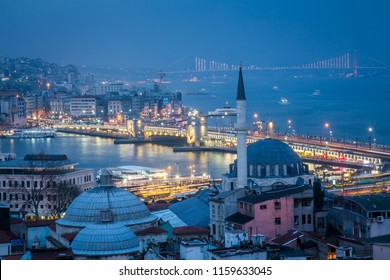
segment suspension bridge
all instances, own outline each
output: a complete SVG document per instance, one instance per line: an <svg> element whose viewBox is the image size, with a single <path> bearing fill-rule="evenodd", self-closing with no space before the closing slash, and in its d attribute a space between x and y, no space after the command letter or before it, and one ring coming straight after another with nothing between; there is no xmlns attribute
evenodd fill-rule
<svg viewBox="0 0 390 280"><path fill-rule="evenodd" d="M326 69L331 70L335 69L351 71L355 77L356 75L357 77L359 69L374 69L372 70L388 69L389 65L378 60L370 57L366 59L365 64L358 64L357 55L356 50L352 53L348 52L337 56L303 64L284 66L257 66L253 65L249 66L243 66L244 70L292 70L319 69ZM201 72L230 71L235 71L239 69L239 65L230 64L214 60L210 60L199 57L195 57L194 72Z"/></svg>

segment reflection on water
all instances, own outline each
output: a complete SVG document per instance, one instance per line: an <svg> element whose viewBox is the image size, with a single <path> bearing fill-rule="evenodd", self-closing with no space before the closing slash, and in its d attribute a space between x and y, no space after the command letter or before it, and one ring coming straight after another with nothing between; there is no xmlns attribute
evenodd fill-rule
<svg viewBox="0 0 390 280"><path fill-rule="evenodd" d="M167 168L171 166L174 173L178 169L181 174L189 174L189 166L195 165L196 173L211 173L212 178L220 178L228 169L229 164L233 162L236 157L234 154L214 153L207 152L197 153L173 153L172 147L157 145L148 143L146 144L114 145L112 139L69 134L58 133L57 138L39 139L1 139L1 152L5 153L8 152L16 153L18 158L22 158L25 154L42 152L57 154L66 154L71 161L78 162L78 168L93 168L96 172L101 168L112 166L127 165L136 165L160 168Z"/></svg>

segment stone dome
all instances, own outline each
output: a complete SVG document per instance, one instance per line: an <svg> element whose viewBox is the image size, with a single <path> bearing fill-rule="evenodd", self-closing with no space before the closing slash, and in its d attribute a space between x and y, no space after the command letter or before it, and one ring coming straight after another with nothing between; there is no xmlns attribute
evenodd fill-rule
<svg viewBox="0 0 390 280"><path fill-rule="evenodd" d="M75 237L71 245L72 250L75 255L90 256L106 256L126 254L138 251L139 242L137 237L130 228L127 227L122 224L114 223L102 223L100 224L92 224L82 229Z"/></svg>
<svg viewBox="0 0 390 280"><path fill-rule="evenodd" d="M85 227L92 223L109 222L113 222L131 226L132 225L145 223L153 221L158 218L150 214L150 212L144 203L136 196L127 190L110 185L105 186L99 186L84 192L81 194L71 203L66 212L65 217L57 221L58 224L63 226L80 227Z"/></svg>
<svg viewBox="0 0 390 280"><path fill-rule="evenodd" d="M257 141L247 147L247 156L248 164L258 165L259 164L282 164L301 163L302 161L300 157L296 154L292 148L283 142L269 138L265 138L267 139Z"/></svg>

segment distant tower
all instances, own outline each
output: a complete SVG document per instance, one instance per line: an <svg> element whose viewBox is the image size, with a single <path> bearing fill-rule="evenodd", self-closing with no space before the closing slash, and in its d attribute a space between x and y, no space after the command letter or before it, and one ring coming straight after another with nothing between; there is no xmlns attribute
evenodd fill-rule
<svg viewBox="0 0 390 280"><path fill-rule="evenodd" d="M239 73L238 85L236 101L237 105L237 122L235 126L237 135L237 188L244 188L247 184L247 161L246 138L247 131L246 112L246 100L243 80L242 73L242 68L240 64Z"/></svg>

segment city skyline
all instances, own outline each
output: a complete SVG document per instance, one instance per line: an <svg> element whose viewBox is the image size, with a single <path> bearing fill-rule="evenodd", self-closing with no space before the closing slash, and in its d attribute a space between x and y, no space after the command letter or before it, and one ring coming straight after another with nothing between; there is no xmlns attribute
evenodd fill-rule
<svg viewBox="0 0 390 280"><path fill-rule="evenodd" d="M106 1L58 1L54 3L41 0L32 2L28 1L11 1L5 0L0 14L0 30L6 40L0 47L0 56L13 57L37 57L60 64L93 65L107 65L129 67L167 68L178 63L185 58L198 56L234 64L244 61L249 64L262 65L295 64L306 63L352 51L356 49L365 56L371 56L384 62L390 61L390 56L387 52L390 42L384 35L389 22L385 12L389 10L390 5L384 1L375 1L369 4L364 1L353 1L312 3L304 1L295 1L291 3L256 1L212 1L211 3L204 1L117 1L113 3Z"/></svg>

